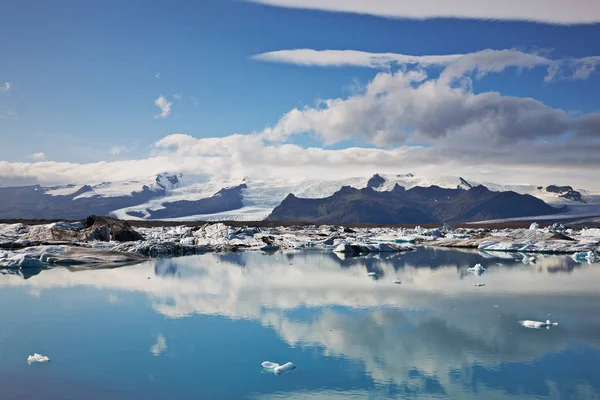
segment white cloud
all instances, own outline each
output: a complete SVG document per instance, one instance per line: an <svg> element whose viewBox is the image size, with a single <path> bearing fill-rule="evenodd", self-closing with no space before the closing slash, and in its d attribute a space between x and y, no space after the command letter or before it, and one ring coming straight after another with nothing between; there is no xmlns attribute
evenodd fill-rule
<svg viewBox="0 0 600 400"><path fill-rule="evenodd" d="M161 110L161 114L155 115L155 118L165 118L169 116L171 112L171 108L172 102L167 101L166 97L165 97L161 95L155 101L155 105Z"/></svg>
<svg viewBox="0 0 600 400"><path fill-rule="evenodd" d="M0 162L0 186L34 184L50 185L65 184L89 184L145 178L164 171L174 171L225 178L249 176L263 179L276 178L295 180L315 178L341 178L381 173L415 173L426 176L459 175L478 181L505 183L566 184L587 189L600 189L595 173L600 166L600 113L575 114L551 107L534 99L504 96L497 92L474 92L470 74L480 76L509 67L524 68L548 65L548 59L514 50L493 51L489 50L460 56L446 65L439 75L432 79L422 68L380 72L369 82L347 97L318 100L315 106L293 109L286 113L273 125L258 133L199 139L185 134L168 135L154 144L147 158L82 164L64 162L18 163ZM326 145L351 143L369 146L337 149L305 148L291 143L296 135L312 135ZM591 69L585 62L570 69L549 70L550 79L562 79L578 70L581 77ZM167 117L172 105L163 95L155 101L163 112L158 117ZM122 154L125 148L115 147L111 153Z"/></svg>
<svg viewBox="0 0 600 400"><path fill-rule="evenodd" d="M28 158L29 158L35 161L44 161L46 157L44 152L38 152L38 153L34 153L29 155Z"/></svg>
<svg viewBox="0 0 600 400"><path fill-rule="evenodd" d="M401 0L251 0L247 1L280 7L321 10L325 11L363 14L391 18L414 19L419 20L435 18L449 18L515 21L528 21L542 23L565 25L600 23L600 2L593 0L505 0L501 1L495 0L423 0L417 1Z"/></svg>
<svg viewBox="0 0 600 400"><path fill-rule="evenodd" d="M9 111L5 111L7 112L0 113L0 119L13 119L17 118L17 114L15 112Z"/></svg>
<svg viewBox="0 0 600 400"><path fill-rule="evenodd" d="M308 66L319 66L323 67L336 66L356 66L374 68L382 68L387 69L394 65L418 64L422 66L429 65L447 65L463 55L451 55L416 56L393 53L371 53L362 51L348 50L327 50L299 49L283 50L264 53L253 56L252 59L263 61L286 63Z"/></svg>
<svg viewBox="0 0 600 400"><path fill-rule="evenodd" d="M549 107L533 99L504 96L496 92L473 93L470 87L453 86L443 72L441 78L427 80L427 75L422 71L398 71L394 73L380 73L365 87L364 92L345 98L320 100L316 106L291 110L282 117L277 124L264 130L265 137L276 141L287 140L289 136L312 132L327 145L350 139L357 139L378 146L398 145L408 142L430 142L447 137L454 142L463 137L467 143L473 140L495 145L562 135L569 129L570 123L566 111Z"/></svg>
<svg viewBox="0 0 600 400"><path fill-rule="evenodd" d="M419 56L394 53L373 53L350 50L330 50L293 49L274 51L256 55L251 58L260 61L285 63L303 66L332 67L354 66L381 69L389 69L395 66L400 67L413 66L422 68L437 67L445 67L444 74L447 78L459 77L476 71L478 79L491 72L500 72L507 68L530 69L537 67L543 67L549 69L545 81L549 82L560 79L587 79L600 62L600 57L594 56L575 59L552 60L537 53L529 53L514 49L508 49L498 50L488 49L472 53L444 55L423 55Z"/></svg>
<svg viewBox="0 0 600 400"><path fill-rule="evenodd" d="M114 156L115 156L119 155L128 151L128 148L121 146L116 145L112 147L111 147L109 151L110 154Z"/></svg>
<svg viewBox="0 0 600 400"><path fill-rule="evenodd" d="M154 75L156 79L160 79L161 75L161 74L160 72L156 72L158 73L154 73L156 74Z"/></svg>
<svg viewBox="0 0 600 400"><path fill-rule="evenodd" d="M157 336L157 340L155 344L151 346L149 351L153 354L153 356L157 357L164 353L167 349L166 339L164 335L160 334Z"/></svg>
<svg viewBox="0 0 600 400"><path fill-rule="evenodd" d="M0 85L0 93L5 93L9 92L11 88L11 84L9 82L5 82L5 83Z"/></svg>

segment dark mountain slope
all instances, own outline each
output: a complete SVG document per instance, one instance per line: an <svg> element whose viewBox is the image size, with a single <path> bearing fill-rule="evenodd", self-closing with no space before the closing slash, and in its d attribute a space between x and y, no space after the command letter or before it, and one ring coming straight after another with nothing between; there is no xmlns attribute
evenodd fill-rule
<svg viewBox="0 0 600 400"><path fill-rule="evenodd" d="M378 223L401 224L448 222L464 222L482 220L553 214L561 211L532 196L518 194L514 192L493 192L482 186L475 186L468 190L458 189L446 189L435 186L425 187L415 187L409 190L397 186L390 192L378 192L369 187L362 189L344 187L330 197L319 199L300 199L291 194L268 216L267 221L296 221L320 223Z"/></svg>

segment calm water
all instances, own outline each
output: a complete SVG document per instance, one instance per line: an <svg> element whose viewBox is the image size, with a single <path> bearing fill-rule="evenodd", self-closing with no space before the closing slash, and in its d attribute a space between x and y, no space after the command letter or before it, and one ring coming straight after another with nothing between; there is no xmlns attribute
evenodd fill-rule
<svg viewBox="0 0 600 400"><path fill-rule="evenodd" d="M524 264L519 256L425 249L412 254L341 259L332 253L312 252L267 255L259 253L214 254L163 260L125 268L75 271L61 268L41 271L31 276L0 275L0 399L294 399L298 398L331 399L397 398L406 399L600 399L600 265L579 264L566 257L538 257L536 264ZM267 360L282 364L291 360L299 368L282 376L262 372L261 362ZM526 319L545 320L549 318L561 324L549 330L523 328L517 321ZM51 363L28 365L25 358L35 352L50 356ZM489 269L479 277L465 270L479 261ZM378 272L380 279L366 277L367 272ZM473 287L476 282L487 286ZM391 283L399 278L401 285Z"/></svg>

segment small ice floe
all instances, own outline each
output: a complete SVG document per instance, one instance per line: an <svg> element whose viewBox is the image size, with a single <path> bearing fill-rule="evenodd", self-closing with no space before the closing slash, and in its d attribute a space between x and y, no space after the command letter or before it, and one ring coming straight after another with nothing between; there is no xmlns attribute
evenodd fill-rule
<svg viewBox="0 0 600 400"><path fill-rule="evenodd" d="M29 365L30 365L37 362L40 363L42 363L50 361L49 357L37 353L33 353L35 354L28 356L27 361Z"/></svg>
<svg viewBox="0 0 600 400"><path fill-rule="evenodd" d="M395 280L393 280L392 283L395 284L402 284L402 281L401 281L397 279Z"/></svg>
<svg viewBox="0 0 600 400"><path fill-rule="evenodd" d="M534 222L530 225L529 230L536 230L540 228L539 224L536 222Z"/></svg>
<svg viewBox="0 0 600 400"><path fill-rule="evenodd" d="M482 265L478 263L473 267L468 268L467 270L468 272L472 272L478 275L480 275L486 270Z"/></svg>
<svg viewBox="0 0 600 400"><path fill-rule="evenodd" d="M263 372L271 372L275 374L275 375L279 375L293 370L297 368L296 367L293 363L289 362L285 363L286 364L280 365L280 364L268 361L265 361L261 363L263 369L264 367Z"/></svg>
<svg viewBox="0 0 600 400"><path fill-rule="evenodd" d="M549 320L544 321L546 322L529 320L523 320L525 321L520 321L521 325L522 325L527 328L537 329L544 328L550 329L551 326L556 326L559 324L556 322L552 322Z"/></svg>
<svg viewBox="0 0 600 400"><path fill-rule="evenodd" d="M473 283L473 286L476 287L482 287L487 285L484 283Z"/></svg>
<svg viewBox="0 0 600 400"><path fill-rule="evenodd" d="M375 272L369 272L368 271L367 276L372 277L376 277L379 275Z"/></svg>

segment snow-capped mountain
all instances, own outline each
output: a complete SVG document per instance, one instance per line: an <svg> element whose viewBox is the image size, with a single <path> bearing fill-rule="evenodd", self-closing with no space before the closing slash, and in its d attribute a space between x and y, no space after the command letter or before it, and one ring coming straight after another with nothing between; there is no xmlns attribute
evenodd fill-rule
<svg viewBox="0 0 600 400"><path fill-rule="evenodd" d="M264 220L290 193L299 198L317 199L331 196L345 186L360 189L369 187L378 192L391 192L398 186L408 190L415 187L437 186L441 188L469 190L481 184L493 191L500 192L511 191L534 196L553 206L568 206L564 211L578 214L599 213L600 196L567 186L503 185L486 182L475 182L459 177L440 177L434 178L418 176L410 173L391 175L378 174L374 176L354 177L342 179L280 180L249 177L220 179L204 175L197 176L166 172L161 174L131 181L50 187L34 186L0 188L0 218L79 219L91 214L103 214L125 219L204 220Z"/></svg>

